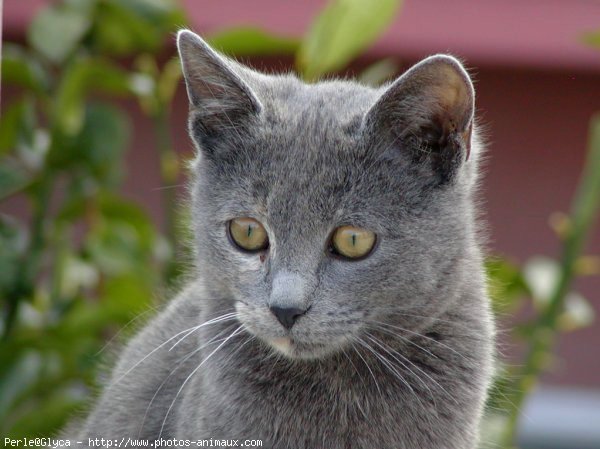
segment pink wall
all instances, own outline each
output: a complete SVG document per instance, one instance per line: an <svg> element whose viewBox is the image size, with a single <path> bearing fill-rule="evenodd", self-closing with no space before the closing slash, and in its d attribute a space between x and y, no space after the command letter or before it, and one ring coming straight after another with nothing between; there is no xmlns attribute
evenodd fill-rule
<svg viewBox="0 0 600 449"><path fill-rule="evenodd" d="M600 26L600 3L586 0L490 0L483 1L470 0L407 0L404 10L386 36L381 50L392 52L394 47L410 55L443 51L457 52L478 65L500 65L553 68L564 67L600 72L600 58L597 51L580 45L581 35L584 31L597 30Z"/></svg>
<svg viewBox="0 0 600 449"><path fill-rule="evenodd" d="M401 12L393 21L389 29L373 47L370 54L378 57L396 54L412 59L425 54L448 52L464 57L477 66L485 65L534 66L548 68L560 67L596 72L600 71L600 57L596 51L581 44L582 33L600 29L600 2L589 0L405 0ZM300 36L327 0L257 0L250 3L246 0L181 0L189 13L193 27L198 31L208 33L234 26L244 25L257 26L283 35ZM18 36L36 11L52 0L5 0L4 21L6 37Z"/></svg>

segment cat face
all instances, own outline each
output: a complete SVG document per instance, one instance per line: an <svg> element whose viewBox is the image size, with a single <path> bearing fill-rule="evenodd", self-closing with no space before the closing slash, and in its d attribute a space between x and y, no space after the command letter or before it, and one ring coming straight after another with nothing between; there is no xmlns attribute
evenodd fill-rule
<svg viewBox="0 0 600 449"><path fill-rule="evenodd" d="M265 76L219 56L192 32L179 33L178 44L191 105L190 133L199 151L194 167L193 216L197 256L208 289L225 296L245 329L290 358L320 358L358 343L366 331L391 324L410 332L452 301L458 276L468 271L465 254L472 250L470 195L475 163L470 155L473 120L473 89L467 74L457 60L443 55L426 59L387 87L375 89L344 81L334 81L307 85L290 76Z"/></svg>

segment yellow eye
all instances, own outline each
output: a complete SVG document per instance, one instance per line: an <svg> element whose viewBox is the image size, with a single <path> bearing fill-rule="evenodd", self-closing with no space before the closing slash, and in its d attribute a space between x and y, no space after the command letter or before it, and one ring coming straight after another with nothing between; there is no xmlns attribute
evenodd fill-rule
<svg viewBox="0 0 600 449"><path fill-rule="evenodd" d="M253 252L263 250L267 248L269 243L267 234L265 229L257 220L247 217L233 219L229 223L229 233L234 243L242 249Z"/></svg>
<svg viewBox="0 0 600 449"><path fill-rule="evenodd" d="M376 240L376 236L373 232L363 229L351 226L341 226L335 230L331 240L332 251L336 254L349 259L358 259L367 256L373 248Z"/></svg>

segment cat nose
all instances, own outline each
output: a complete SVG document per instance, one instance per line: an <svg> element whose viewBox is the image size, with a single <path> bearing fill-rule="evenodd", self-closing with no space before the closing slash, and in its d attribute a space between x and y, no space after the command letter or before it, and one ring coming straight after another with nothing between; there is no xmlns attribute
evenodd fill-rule
<svg viewBox="0 0 600 449"><path fill-rule="evenodd" d="M307 309L301 309L293 307L285 307L271 306L270 309L279 322L288 330L292 328L298 318L306 313Z"/></svg>
<svg viewBox="0 0 600 449"><path fill-rule="evenodd" d="M299 317L305 314L310 306L307 295L309 285L304 277L298 273L285 270L279 270L273 277L271 293L267 301L267 305L273 314L285 329L291 329Z"/></svg>

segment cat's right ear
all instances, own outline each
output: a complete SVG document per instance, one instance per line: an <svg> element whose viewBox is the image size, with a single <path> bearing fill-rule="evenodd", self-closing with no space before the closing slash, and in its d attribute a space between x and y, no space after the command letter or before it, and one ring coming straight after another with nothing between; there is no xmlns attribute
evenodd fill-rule
<svg viewBox="0 0 600 449"><path fill-rule="evenodd" d="M249 118L258 114L262 108L260 102L250 87L237 72L239 68L236 64L215 52L205 41L193 32L186 30L181 30L177 36L177 47L181 61L183 74L191 107L193 132L195 137L203 141L209 141L226 133L239 135Z"/></svg>
<svg viewBox="0 0 600 449"><path fill-rule="evenodd" d="M449 55L436 55L425 59L414 66L387 88L364 118L365 127L376 140L397 153L406 155L424 169L429 168L429 172L423 175L441 184L451 180L459 169L469 158L471 149L474 118L474 90L469 75L458 60Z"/></svg>

